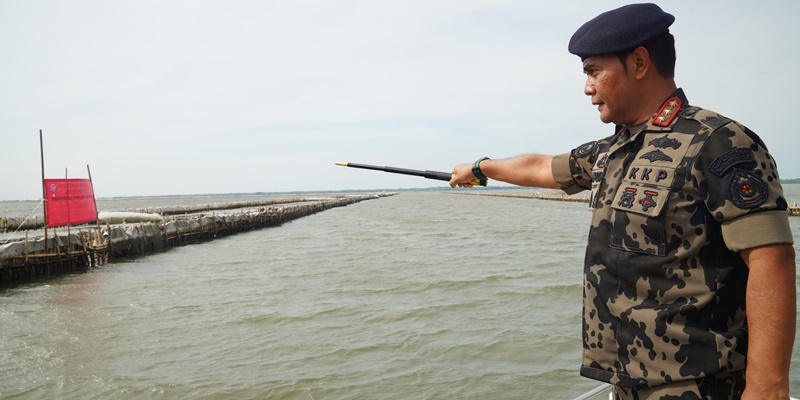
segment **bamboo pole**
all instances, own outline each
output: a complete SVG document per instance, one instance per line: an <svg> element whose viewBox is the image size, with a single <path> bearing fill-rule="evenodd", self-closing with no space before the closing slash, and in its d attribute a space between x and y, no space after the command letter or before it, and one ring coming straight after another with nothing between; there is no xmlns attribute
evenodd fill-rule
<svg viewBox="0 0 800 400"><path fill-rule="evenodd" d="M27 231L26 230L25 239L24 249L25 257L24 262L26 266L28 263L28 247L29 235Z"/></svg>
<svg viewBox="0 0 800 400"><path fill-rule="evenodd" d="M68 233L67 238L67 253L72 253L72 246L70 238L71 234L71 228L70 230L71 220L71 211L70 202L71 201L67 200L67 208L68 220L67 229ZM65 168L65 180L67 184L67 199L69 199L72 194L70 192L70 188L68 176L68 170L69 169Z"/></svg>
<svg viewBox="0 0 800 400"><path fill-rule="evenodd" d="M84 240L84 238L83 231L81 230L79 235L81 242L83 250L83 254L88 264L91 265L87 248L88 235L88 231L87 233L86 240Z"/></svg>
<svg viewBox="0 0 800 400"><path fill-rule="evenodd" d="M44 215L44 223L45 245L45 253L49 252L48 251L48 241L47 212L47 197L46 193L47 189L45 185L45 170L44 163L43 140L43 134L42 129L39 130L40 146L41 172L42 178L43 207Z"/></svg>
<svg viewBox="0 0 800 400"><path fill-rule="evenodd" d="M59 245L58 240L57 228L55 226L54 228L54 238L56 250L57 258L57 263L59 266L62 264L61 249ZM46 269L47 271L47 276L50 276L50 264L48 261Z"/></svg>
<svg viewBox="0 0 800 400"><path fill-rule="evenodd" d="M93 182L90 168L88 164L86 166L91 188L92 188L92 197L94 202L96 215L95 215L97 229L98 235L99 233L101 228L99 222L99 211L97 208L97 203L93 186Z"/></svg>

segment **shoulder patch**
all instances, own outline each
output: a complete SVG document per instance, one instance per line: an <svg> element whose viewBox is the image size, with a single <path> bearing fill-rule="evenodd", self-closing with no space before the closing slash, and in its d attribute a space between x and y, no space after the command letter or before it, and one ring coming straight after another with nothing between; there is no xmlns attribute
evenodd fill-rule
<svg viewBox="0 0 800 400"><path fill-rule="evenodd" d="M732 177L729 192L731 201L738 207L744 209L754 208L762 204L767 200L768 194L768 187L759 177L747 172L737 170Z"/></svg>
<svg viewBox="0 0 800 400"><path fill-rule="evenodd" d="M582 145L577 148L575 148L572 152L573 157L578 158L583 158L588 156L592 154L597 146L597 141L592 141L594 142L589 142Z"/></svg>
<svg viewBox="0 0 800 400"><path fill-rule="evenodd" d="M754 156L752 150L748 148L738 148L727 151L712 162L709 167L710 172L720 177L728 170L732 167L739 164L754 161Z"/></svg>

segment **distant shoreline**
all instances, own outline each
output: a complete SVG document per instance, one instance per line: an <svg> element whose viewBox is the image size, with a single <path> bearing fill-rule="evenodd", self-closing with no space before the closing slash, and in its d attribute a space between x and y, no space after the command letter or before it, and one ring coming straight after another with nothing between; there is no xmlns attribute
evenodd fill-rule
<svg viewBox="0 0 800 400"><path fill-rule="evenodd" d="M337 194L351 194L370 193L393 192L437 191L473 191L476 189L454 189L444 184L444 186L439 186L420 188L400 188L366 189L332 190L307 191L265 192L235 193L209 193L187 194L177 194L155 195L98 197L97 200L117 200L155 198L177 198L200 197L269 196L280 196L293 195L304 196L316 194L324 195ZM479 189L483 191L497 191L514 190L537 189L529 187L503 185L505 186L490 186ZM800 184L800 178L792 179L781 179L781 184ZM11 202L33 202L42 200L40 199L25 199L23 200L0 200L0 203Z"/></svg>

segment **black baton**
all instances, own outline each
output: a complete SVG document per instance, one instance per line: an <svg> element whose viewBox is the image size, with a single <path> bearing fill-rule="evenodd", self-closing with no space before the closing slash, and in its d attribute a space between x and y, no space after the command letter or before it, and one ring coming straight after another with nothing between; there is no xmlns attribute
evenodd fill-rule
<svg viewBox="0 0 800 400"><path fill-rule="evenodd" d="M374 170L392 173L416 176L425 177L423 178L445 181L450 181L452 174L446 172L426 170L417 170L386 166L379 166L364 164L341 162L335 162L336 165L341 166L364 169ZM487 180L476 180L469 182L474 185L487 186Z"/></svg>

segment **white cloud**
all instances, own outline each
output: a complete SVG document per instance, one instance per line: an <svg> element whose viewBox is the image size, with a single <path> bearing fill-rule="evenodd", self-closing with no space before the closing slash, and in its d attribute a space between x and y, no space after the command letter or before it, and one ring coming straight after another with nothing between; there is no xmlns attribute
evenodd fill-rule
<svg viewBox="0 0 800 400"><path fill-rule="evenodd" d="M65 167L80 177L90 163L98 196L174 194L429 186L434 182L377 173L344 171L333 166L334 161L364 162L442 170L483 155L502 157L527 151L557 153L609 132L582 93L583 78L576 58L565 51L570 34L586 19L623 3L499 1L238 1L86 1L33 1L0 3L0 88L0 138L5 152L0 165L5 171L0 199L26 199L39 197L38 129L44 129L48 176L62 176ZM790 155L792 140L788 119L773 116L787 113L798 84L790 78L797 53L780 47L781 37L800 37L797 26L790 19L800 6L787 2L778 7L753 7L746 3L677 1L662 6L678 18L673 30L678 40L678 79L693 102L740 120L762 134L779 160L784 178L800 176L800 165Z"/></svg>

